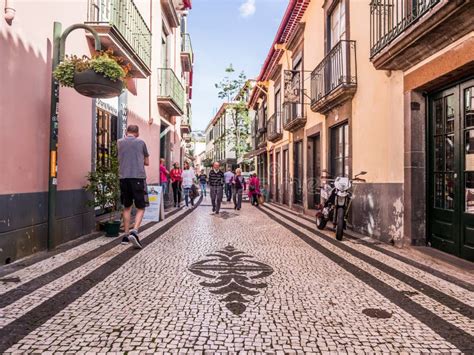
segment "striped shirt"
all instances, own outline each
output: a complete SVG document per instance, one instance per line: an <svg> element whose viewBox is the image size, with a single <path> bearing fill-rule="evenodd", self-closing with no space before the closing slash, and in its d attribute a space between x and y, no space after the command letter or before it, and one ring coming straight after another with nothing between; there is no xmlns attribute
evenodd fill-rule
<svg viewBox="0 0 474 355"><path fill-rule="evenodd" d="M224 184L224 176L223 172L219 170L216 172L212 169L209 174L209 185L217 187L225 185Z"/></svg>

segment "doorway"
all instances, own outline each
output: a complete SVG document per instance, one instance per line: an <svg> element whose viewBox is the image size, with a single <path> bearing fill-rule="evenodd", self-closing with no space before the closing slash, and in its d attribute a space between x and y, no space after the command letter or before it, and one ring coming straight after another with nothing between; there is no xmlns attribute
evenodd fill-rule
<svg viewBox="0 0 474 355"><path fill-rule="evenodd" d="M271 153L270 154L269 168L270 190L270 194L269 196L270 200L273 200L275 195L275 184L274 180L275 176L275 168L274 159L273 161L274 156L273 152Z"/></svg>
<svg viewBox="0 0 474 355"><path fill-rule="evenodd" d="M428 185L429 197L428 220L428 239L433 247L469 260L474 260L474 80L469 81L430 96L428 102L428 130L428 152L429 156L428 169L429 180Z"/></svg>
<svg viewBox="0 0 474 355"><path fill-rule="evenodd" d="M303 200L303 141L299 141L294 143L294 159L293 163L294 183L293 187L294 189L294 197L293 202L296 204L302 204Z"/></svg>
<svg viewBox="0 0 474 355"><path fill-rule="evenodd" d="M289 153L288 149L284 149L286 150L283 150L283 198L283 204L288 205L289 205L289 157Z"/></svg>
<svg viewBox="0 0 474 355"><path fill-rule="evenodd" d="M278 151L276 154L275 172L276 176L275 196L275 201L277 202L281 202L281 198L280 196L281 190L280 167L280 163L281 165L280 157L281 153Z"/></svg>
<svg viewBox="0 0 474 355"><path fill-rule="evenodd" d="M308 207L311 209L317 208L315 207L320 204L321 168L320 158L321 154L320 147L320 136L319 134L308 138L308 185L307 189L308 193Z"/></svg>

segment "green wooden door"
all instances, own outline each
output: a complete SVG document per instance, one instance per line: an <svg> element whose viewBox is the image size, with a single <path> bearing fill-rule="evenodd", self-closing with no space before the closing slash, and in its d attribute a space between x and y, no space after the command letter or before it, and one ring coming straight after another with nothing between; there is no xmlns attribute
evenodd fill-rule
<svg viewBox="0 0 474 355"><path fill-rule="evenodd" d="M429 233L429 240L433 247L470 260L474 260L474 107L474 81L470 81L431 96L429 100L429 192L430 202L428 227Z"/></svg>

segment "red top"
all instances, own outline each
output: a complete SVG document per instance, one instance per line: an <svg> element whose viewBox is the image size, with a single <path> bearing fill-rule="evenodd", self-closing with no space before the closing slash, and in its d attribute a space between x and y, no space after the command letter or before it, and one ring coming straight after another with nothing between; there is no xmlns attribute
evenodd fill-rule
<svg viewBox="0 0 474 355"><path fill-rule="evenodd" d="M170 173L170 176L171 182L182 182L182 178L181 173L182 175L182 170L180 169L172 169Z"/></svg>

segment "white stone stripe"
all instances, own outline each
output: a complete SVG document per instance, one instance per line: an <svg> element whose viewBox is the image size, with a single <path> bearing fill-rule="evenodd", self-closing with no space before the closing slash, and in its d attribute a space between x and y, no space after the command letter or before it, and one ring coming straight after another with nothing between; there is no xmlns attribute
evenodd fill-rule
<svg viewBox="0 0 474 355"><path fill-rule="evenodd" d="M352 264L367 272L396 290L401 291L410 291L417 292L417 295L408 297L421 306L442 318L448 322L474 336L474 322L469 318L464 316L420 292L405 283L358 258L350 253L343 250L324 240L313 235L305 229L295 224L290 220L285 219L280 216L275 216L285 222L314 240L319 244L340 256ZM347 245L348 242L343 242Z"/></svg>
<svg viewBox="0 0 474 355"><path fill-rule="evenodd" d="M19 270L4 277L11 278L18 277L21 282L16 282L0 283L0 295L5 293L22 285L51 271L64 265L69 262L74 260L112 241L112 239L104 236L100 236L87 242L66 250L64 252L57 254L26 267Z"/></svg>
<svg viewBox="0 0 474 355"><path fill-rule="evenodd" d="M102 254L76 269L53 281L40 288L11 304L1 310L2 316L0 319L0 329L27 313L29 311L68 287L110 260L124 250L133 247L130 242L127 246L119 244L113 248ZM172 216L171 219L168 219L151 227L140 233L140 239L145 240L150 235L163 226L174 222L172 221L184 212L181 211Z"/></svg>
<svg viewBox="0 0 474 355"><path fill-rule="evenodd" d="M364 245L365 244L356 243L350 240L345 240L345 245L389 266L415 279L427 284L452 297L474 308L474 294L448 281L426 272L404 262ZM295 220L311 228L316 228L314 223L309 221L304 218L298 217L282 209L277 208L274 210L282 213L286 216ZM326 230L320 231L317 232L321 232L330 237L334 237L334 233ZM277 214L276 217L281 218Z"/></svg>

